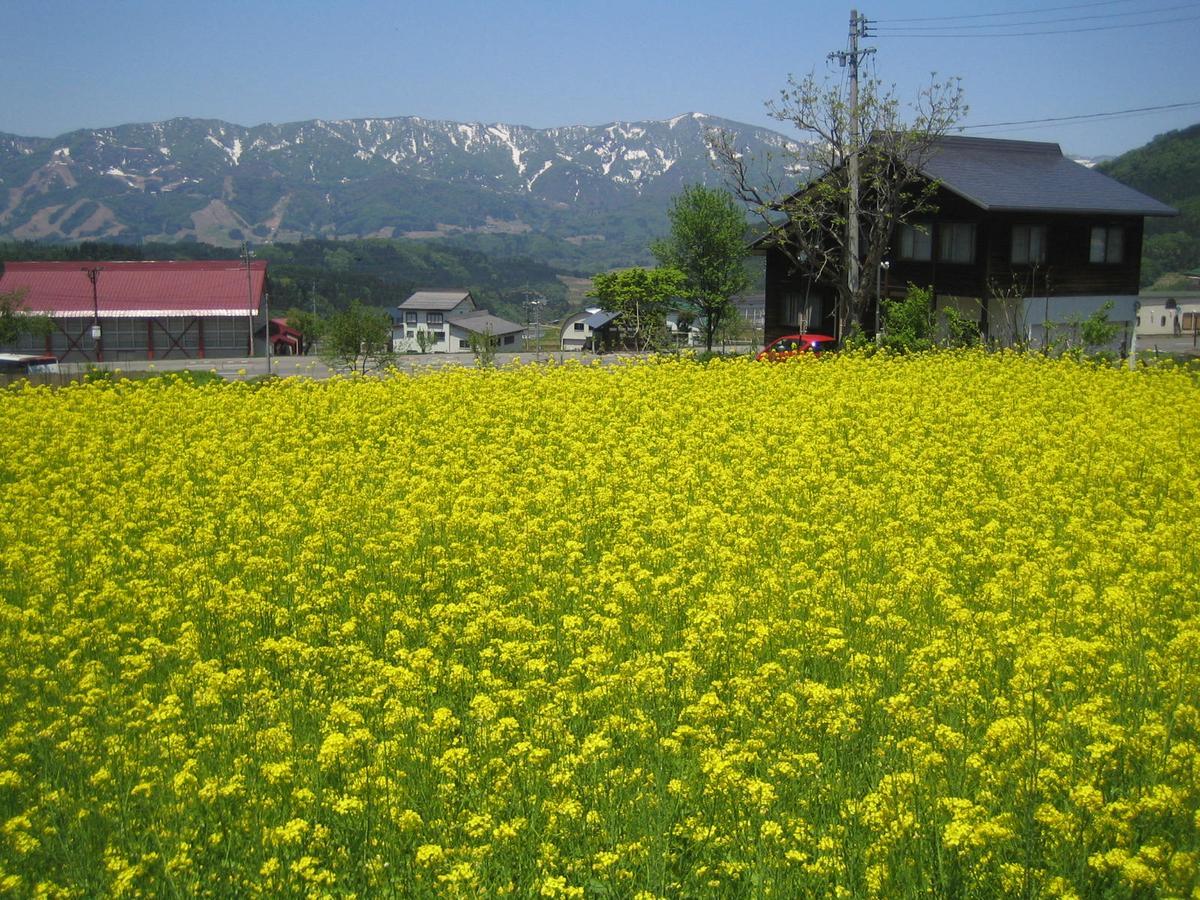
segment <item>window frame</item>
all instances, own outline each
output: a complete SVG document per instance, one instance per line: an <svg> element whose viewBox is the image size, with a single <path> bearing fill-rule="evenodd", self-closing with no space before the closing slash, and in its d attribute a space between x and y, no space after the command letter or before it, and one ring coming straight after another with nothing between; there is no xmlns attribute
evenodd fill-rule
<svg viewBox="0 0 1200 900"><path fill-rule="evenodd" d="M1116 265L1124 263L1125 226L1113 224L1092 225L1089 234L1089 249L1088 260L1090 264L1101 265ZM1099 233L1103 233L1103 243L1100 258L1097 258L1097 238Z"/></svg>
<svg viewBox="0 0 1200 900"><path fill-rule="evenodd" d="M1010 254L1010 263L1014 265L1044 265L1047 260L1048 228L1045 224L1024 223L1026 224L1014 224L1011 229ZM1024 231L1024 258L1018 258L1018 235L1020 231ZM1034 244L1034 234L1038 235L1039 254L1035 257L1032 251Z"/></svg>
<svg viewBox="0 0 1200 900"><path fill-rule="evenodd" d="M897 239L897 259L916 262L933 262L933 231L932 224L928 222L900 223L900 232ZM917 255L920 243L924 244L925 255ZM908 245L906 250L906 241Z"/></svg>
<svg viewBox="0 0 1200 900"><path fill-rule="evenodd" d="M440 327L444 325L444 314L441 312L426 312L426 325L431 328L434 327Z"/></svg>
<svg viewBox="0 0 1200 900"><path fill-rule="evenodd" d="M978 231L975 222L956 221L939 223L938 230L938 260L942 263L954 265L970 265L975 263L976 259L977 237ZM957 258L953 253L959 246L960 241L956 238L964 229L969 236L966 243L968 251L967 258Z"/></svg>

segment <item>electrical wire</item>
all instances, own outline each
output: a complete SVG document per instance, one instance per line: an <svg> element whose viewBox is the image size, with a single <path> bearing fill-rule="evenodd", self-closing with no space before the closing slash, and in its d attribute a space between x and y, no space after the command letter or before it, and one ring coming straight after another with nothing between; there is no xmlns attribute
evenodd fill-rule
<svg viewBox="0 0 1200 900"><path fill-rule="evenodd" d="M1096 26L1077 28L1034 31L973 33L969 32L886 32L881 34L882 37L934 38L982 38L1019 37L1045 35L1055 35L1129 29L1162 25L1169 25L1200 20L1200 15L1188 17L1177 17L1161 21L1132 23L1118 25Z"/></svg>
<svg viewBox="0 0 1200 900"><path fill-rule="evenodd" d="M1050 127L1059 123L1123 117L1161 111L1189 108L1200 106L1199 100L1105 112L1002 122L972 125L957 126L957 131L989 129L1016 126Z"/></svg>
<svg viewBox="0 0 1200 900"><path fill-rule="evenodd" d="M960 24L949 26L945 24L931 25L912 25L900 26L895 30L916 31L941 30L947 27L972 30L1010 28L1076 22L1088 20L1120 18L1150 14L1159 14L1184 9L1196 10L1198 5L1192 2L1157 8L1117 13L1095 14L1079 16L1071 16L1020 22L973 24ZM885 27L880 33L885 35L889 33L889 29Z"/></svg>
<svg viewBox="0 0 1200 900"><path fill-rule="evenodd" d="M1036 9L1002 11L958 16L939 16L914 18L874 19L870 20L872 25L877 24L907 23L916 22L946 22L970 19L989 18L1018 15L1032 15L1074 9L1093 8L1116 5L1124 3L1134 2L1134 0L1101 0L1101 2L1094 2Z"/></svg>

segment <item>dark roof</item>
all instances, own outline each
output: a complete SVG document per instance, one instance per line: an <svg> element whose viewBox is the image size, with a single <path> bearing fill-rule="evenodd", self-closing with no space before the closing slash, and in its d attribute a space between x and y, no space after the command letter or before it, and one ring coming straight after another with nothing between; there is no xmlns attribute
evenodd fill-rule
<svg viewBox="0 0 1200 900"><path fill-rule="evenodd" d="M464 300L471 298L469 291L418 291L409 296L398 308L404 310L417 309L421 310L444 311L452 309Z"/></svg>
<svg viewBox="0 0 1200 900"><path fill-rule="evenodd" d="M459 316L453 316L448 319L450 323L475 333L482 334L489 332L493 335L501 335L524 331L524 326L505 320L486 311L477 311L469 315Z"/></svg>
<svg viewBox="0 0 1200 900"><path fill-rule="evenodd" d="M594 330L601 328L619 316L620 312L600 311L590 316L584 320L585 325Z"/></svg>
<svg viewBox="0 0 1200 900"><path fill-rule="evenodd" d="M1111 214L1115 215L1176 216L1176 210L1093 169L1088 168L1065 157L1057 143L1037 142L951 136L938 139L920 170L922 174L941 183L943 187L985 210Z"/></svg>
<svg viewBox="0 0 1200 900"><path fill-rule="evenodd" d="M257 314L267 275L266 260L250 260L249 272L241 259L193 261L6 262L0 282L0 294L25 289L24 306L28 311L58 317L91 317L97 307L100 317L244 316L252 311ZM88 269L98 269L95 298Z"/></svg>

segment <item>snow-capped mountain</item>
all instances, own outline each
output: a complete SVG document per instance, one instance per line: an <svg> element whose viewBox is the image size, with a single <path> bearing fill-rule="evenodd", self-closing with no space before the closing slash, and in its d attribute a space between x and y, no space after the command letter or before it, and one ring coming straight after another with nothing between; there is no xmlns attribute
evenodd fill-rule
<svg viewBox="0 0 1200 900"><path fill-rule="evenodd" d="M245 127L219 121L190 119L77 131L52 139L0 135L0 237L27 239L196 239L218 243L322 237L431 237L459 233L537 234L574 243L638 239L662 231L667 204L685 183L722 181L704 137L710 127L735 131L746 154L779 156L790 140L778 133L696 112L665 120L537 129L516 125L448 122L412 117L303 122Z"/></svg>

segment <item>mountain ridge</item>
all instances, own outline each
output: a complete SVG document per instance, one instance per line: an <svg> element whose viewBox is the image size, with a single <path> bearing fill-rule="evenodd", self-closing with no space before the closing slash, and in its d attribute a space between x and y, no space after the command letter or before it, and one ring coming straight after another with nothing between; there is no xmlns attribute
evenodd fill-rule
<svg viewBox="0 0 1200 900"><path fill-rule="evenodd" d="M310 237L369 238L539 233L561 243L564 256L580 255L598 243L611 245L598 255L633 261L645 258L645 245L665 228L668 202L686 183L721 181L703 135L711 126L737 132L744 153L762 159L800 145L779 133L697 111L663 119L535 128L505 123L465 123L417 116L328 120L243 126L217 119L172 118L165 121L76 130L49 139L0 134L0 238L47 240L192 240L231 245L243 240L288 241Z"/></svg>

